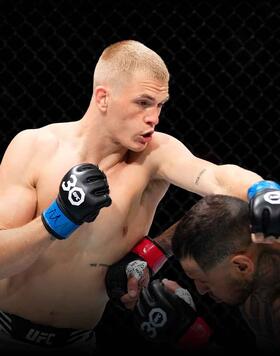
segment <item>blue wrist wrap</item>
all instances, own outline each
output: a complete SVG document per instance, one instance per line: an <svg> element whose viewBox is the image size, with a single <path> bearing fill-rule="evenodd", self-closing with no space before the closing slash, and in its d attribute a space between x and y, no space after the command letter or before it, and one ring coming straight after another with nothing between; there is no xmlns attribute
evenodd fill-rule
<svg viewBox="0 0 280 356"><path fill-rule="evenodd" d="M80 225L74 223L64 215L64 214L59 207L56 201L56 199L48 208L44 210L42 214L43 218L43 222L47 230L54 236L59 239L65 239L79 227Z"/></svg>
<svg viewBox="0 0 280 356"><path fill-rule="evenodd" d="M254 183L248 190L247 195L247 196L249 200L253 198L257 193L265 189L269 189L280 190L280 185L277 183L273 181L265 180Z"/></svg>

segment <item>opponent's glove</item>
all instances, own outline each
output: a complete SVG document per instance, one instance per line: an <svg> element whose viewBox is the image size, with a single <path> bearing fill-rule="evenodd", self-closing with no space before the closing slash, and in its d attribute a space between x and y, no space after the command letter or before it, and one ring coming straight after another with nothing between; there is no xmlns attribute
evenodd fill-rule
<svg viewBox="0 0 280 356"><path fill-rule="evenodd" d="M59 193L56 199L48 208L44 210L41 216L44 226L52 235L58 239L65 239L83 223L94 221L102 207L107 207L111 205L111 199L109 196L109 188L105 174L95 165L88 163L84 163L72 167L64 176L60 184Z"/></svg>
<svg viewBox="0 0 280 356"><path fill-rule="evenodd" d="M136 328L143 337L151 342L160 343L168 343L178 348L186 350L197 350L206 346L212 333L211 329L201 317L198 317L193 300L187 289L178 288L178 293L175 294L169 291L160 280L156 279L149 284L148 288L143 288L136 306L133 312L134 323Z"/></svg>
<svg viewBox="0 0 280 356"><path fill-rule="evenodd" d="M280 236L280 185L272 181L268 181L264 180L256 183L251 186L248 190L249 209L251 230L252 233L263 233L264 237L272 235L273 236Z"/></svg>
<svg viewBox="0 0 280 356"><path fill-rule="evenodd" d="M146 236L136 245L134 247L131 252L126 255L126 256L116 263L109 267L105 278L105 282L108 296L117 305L121 306L120 301L121 296L127 293L127 287L128 277L132 276L139 280L144 277L144 270L148 267L150 277L159 271L159 270L168 259L163 250L154 240Z"/></svg>

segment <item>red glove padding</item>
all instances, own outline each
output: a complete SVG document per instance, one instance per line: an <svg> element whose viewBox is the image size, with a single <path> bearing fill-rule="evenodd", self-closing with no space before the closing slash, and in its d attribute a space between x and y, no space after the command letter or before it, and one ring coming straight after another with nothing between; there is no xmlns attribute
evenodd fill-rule
<svg viewBox="0 0 280 356"><path fill-rule="evenodd" d="M108 297L118 303L121 296L127 293L127 278L129 272L137 278L141 278L141 273L144 267L148 266L151 276L158 272L160 269L168 259L161 247L157 245L155 241L148 237L144 237L137 245L135 245L131 252L119 261L108 268L105 280Z"/></svg>

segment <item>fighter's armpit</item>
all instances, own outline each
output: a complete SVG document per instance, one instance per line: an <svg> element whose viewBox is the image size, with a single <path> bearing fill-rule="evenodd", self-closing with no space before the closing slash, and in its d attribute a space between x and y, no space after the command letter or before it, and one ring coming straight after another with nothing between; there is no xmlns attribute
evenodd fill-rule
<svg viewBox="0 0 280 356"><path fill-rule="evenodd" d="M10 228L6 226L5 226L1 223L0 224L0 230L6 230Z"/></svg>
<svg viewBox="0 0 280 356"><path fill-rule="evenodd" d="M201 177L206 171L205 167L198 175L195 181L195 185L198 185Z"/></svg>

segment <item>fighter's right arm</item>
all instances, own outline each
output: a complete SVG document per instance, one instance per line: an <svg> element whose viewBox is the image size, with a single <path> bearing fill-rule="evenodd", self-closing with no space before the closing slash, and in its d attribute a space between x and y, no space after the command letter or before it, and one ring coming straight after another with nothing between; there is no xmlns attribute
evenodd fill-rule
<svg viewBox="0 0 280 356"><path fill-rule="evenodd" d="M0 232L0 278L4 278L19 272L30 266L44 249L50 245L52 237L63 240L69 237L82 223L94 221L101 208L110 206L111 202L109 195L109 188L105 174L95 165L91 163L83 163L75 165L63 177L59 187L57 197L50 206L45 209L39 218L35 218L37 207L37 195L36 186L38 174L38 167L43 163L33 159L35 153L39 148L42 155L54 147L49 141L47 145L39 145L38 136L33 134L34 130L29 130L18 135L10 144L4 156L0 169L0 224L2 228Z"/></svg>
<svg viewBox="0 0 280 356"><path fill-rule="evenodd" d="M32 264L43 250L44 250L51 244L52 240L50 233L45 229L40 217L35 219L37 200L34 178L35 171L33 165L34 150L36 149L36 138L33 130L27 130L16 135L9 145L3 157L0 167L0 250L0 278L8 277L25 269Z"/></svg>

